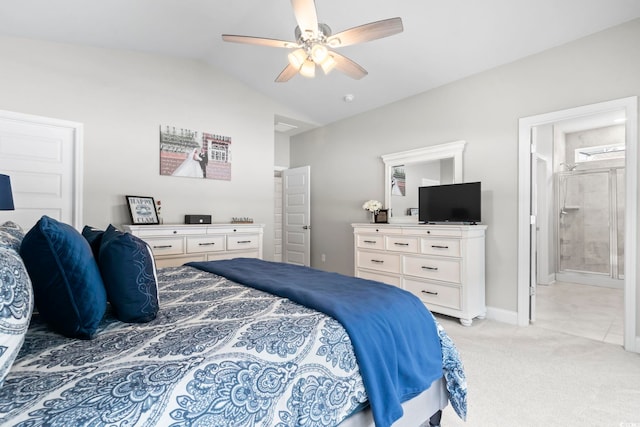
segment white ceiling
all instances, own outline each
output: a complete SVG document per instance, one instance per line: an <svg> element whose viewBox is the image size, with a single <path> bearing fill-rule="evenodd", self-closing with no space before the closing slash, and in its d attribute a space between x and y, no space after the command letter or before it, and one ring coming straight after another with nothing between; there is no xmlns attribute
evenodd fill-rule
<svg viewBox="0 0 640 427"><path fill-rule="evenodd" d="M318 20L329 25L334 33L369 22L398 16L403 20L404 32L391 37L340 49L342 53L368 70L369 75L361 80L353 80L335 70L325 77L320 70L315 79L296 76L288 83L275 83L274 79L287 64L287 50L283 49L221 42L221 34L225 33L294 40L295 20L289 0L0 0L0 34L37 39L157 53L206 61L298 113L298 123L281 117L276 119L304 127L304 122L322 125L393 102L450 82L547 49L627 21L640 17L640 0L316 0ZM352 102L343 102L346 94L355 96Z"/></svg>

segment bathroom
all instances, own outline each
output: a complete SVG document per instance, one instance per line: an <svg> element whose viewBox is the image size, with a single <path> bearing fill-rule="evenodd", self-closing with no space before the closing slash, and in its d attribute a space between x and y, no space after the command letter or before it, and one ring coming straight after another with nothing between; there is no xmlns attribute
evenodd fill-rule
<svg viewBox="0 0 640 427"><path fill-rule="evenodd" d="M538 225L538 245L537 274L538 280L536 325L620 345L623 339L624 281L625 151L625 124L618 112L604 114L559 122L536 129L539 155L537 161L538 213L541 218Z"/></svg>

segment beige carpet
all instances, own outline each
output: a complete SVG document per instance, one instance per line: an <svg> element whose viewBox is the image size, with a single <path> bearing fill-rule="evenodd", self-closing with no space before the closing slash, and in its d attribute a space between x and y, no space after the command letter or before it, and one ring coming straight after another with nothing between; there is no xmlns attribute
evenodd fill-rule
<svg viewBox="0 0 640 427"><path fill-rule="evenodd" d="M439 320L458 347L466 371L468 383L468 418L466 424L460 420L450 406L443 411L442 427L495 427L587 426L640 427L640 355L623 351L621 346L591 340L533 326L519 327L489 320L475 320L472 327L463 327L454 319L438 316Z"/></svg>

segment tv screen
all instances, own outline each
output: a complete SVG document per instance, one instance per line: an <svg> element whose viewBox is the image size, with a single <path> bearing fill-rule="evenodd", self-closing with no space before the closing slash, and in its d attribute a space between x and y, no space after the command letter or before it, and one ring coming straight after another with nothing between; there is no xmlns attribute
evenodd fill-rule
<svg viewBox="0 0 640 427"><path fill-rule="evenodd" d="M419 187L419 221L427 223L448 222L476 223L481 221L481 182L466 183Z"/></svg>

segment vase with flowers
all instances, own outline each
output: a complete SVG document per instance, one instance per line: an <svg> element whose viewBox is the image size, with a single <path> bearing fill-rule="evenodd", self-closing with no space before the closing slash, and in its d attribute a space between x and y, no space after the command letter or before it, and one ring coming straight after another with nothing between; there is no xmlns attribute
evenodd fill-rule
<svg viewBox="0 0 640 427"><path fill-rule="evenodd" d="M371 212L371 222L374 223L375 221L375 217L382 208L383 207L382 203L376 200L369 200L364 203L362 207L366 210L370 212Z"/></svg>

